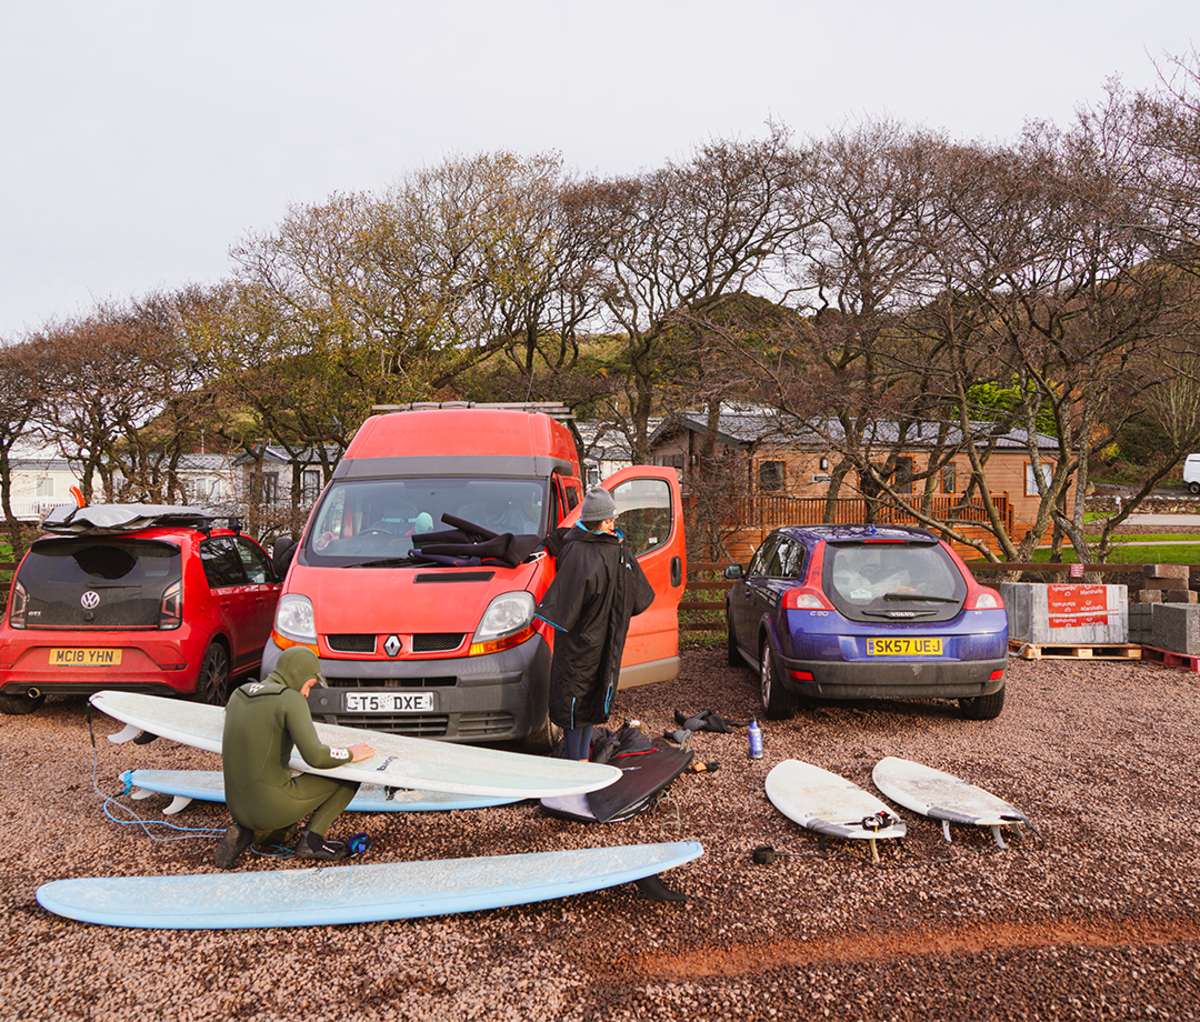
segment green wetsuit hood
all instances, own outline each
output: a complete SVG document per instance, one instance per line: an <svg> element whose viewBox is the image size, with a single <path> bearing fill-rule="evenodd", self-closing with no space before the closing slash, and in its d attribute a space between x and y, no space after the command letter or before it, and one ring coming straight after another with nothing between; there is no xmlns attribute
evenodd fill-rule
<svg viewBox="0 0 1200 1022"><path fill-rule="evenodd" d="M319 660L311 650L303 647L291 647L282 654L276 664L275 669L264 681L281 685L299 692L309 679L316 677L323 683Z"/></svg>

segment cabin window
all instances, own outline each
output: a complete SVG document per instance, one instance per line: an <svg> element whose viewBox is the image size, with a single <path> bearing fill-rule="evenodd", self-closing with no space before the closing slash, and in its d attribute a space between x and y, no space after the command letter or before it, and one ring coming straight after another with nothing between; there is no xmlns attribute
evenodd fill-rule
<svg viewBox="0 0 1200 1022"><path fill-rule="evenodd" d="M763 491L784 491L786 481L786 467L784 461L760 461L759 466L759 488Z"/></svg>

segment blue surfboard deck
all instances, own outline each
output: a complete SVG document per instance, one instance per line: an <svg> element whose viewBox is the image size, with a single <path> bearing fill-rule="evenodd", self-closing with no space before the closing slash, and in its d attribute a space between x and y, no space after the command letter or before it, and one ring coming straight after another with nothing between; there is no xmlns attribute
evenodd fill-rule
<svg viewBox="0 0 1200 1022"><path fill-rule="evenodd" d="M372 758L327 769L315 769L296 752L289 765L297 771L407 789L523 799L588 792L616 782L622 773L615 767L435 741L363 729L315 723L317 735L328 746L345 748L365 742L377 750ZM224 707L131 692L107 690L92 695L89 701L101 711L129 725L120 735L109 735L110 740L124 741L143 731L219 754L222 746Z"/></svg>
<svg viewBox="0 0 1200 1022"><path fill-rule="evenodd" d="M484 808L515 803L522 800L514 797L489 797L393 788L376 784L363 784L346 810L364 812L426 812ZM172 796L174 801L162 812L170 815L181 811L193 800L225 802L223 778L221 771L185 770L156 770L137 769L124 771L120 776L128 788L133 788L133 798L142 798L154 793Z"/></svg>
<svg viewBox="0 0 1200 1022"><path fill-rule="evenodd" d="M155 929L234 929L347 924L422 917L484 910L555 899L636 881L699 858L704 848L697 842L685 841L474 858L228 873L67 879L46 883L37 890L36 899L47 911L78 921L112 926Z"/></svg>

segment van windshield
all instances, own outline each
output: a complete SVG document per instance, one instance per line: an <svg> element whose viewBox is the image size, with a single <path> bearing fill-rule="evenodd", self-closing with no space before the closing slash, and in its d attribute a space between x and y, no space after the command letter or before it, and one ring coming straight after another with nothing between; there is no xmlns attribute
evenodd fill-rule
<svg viewBox="0 0 1200 1022"><path fill-rule="evenodd" d="M441 520L444 513L480 526L494 532L542 536L546 534L547 481L538 479L452 478L394 479L335 481L326 491L316 511L306 539L306 553L312 563L344 565L384 558L404 558L413 551L412 537L452 528Z"/></svg>

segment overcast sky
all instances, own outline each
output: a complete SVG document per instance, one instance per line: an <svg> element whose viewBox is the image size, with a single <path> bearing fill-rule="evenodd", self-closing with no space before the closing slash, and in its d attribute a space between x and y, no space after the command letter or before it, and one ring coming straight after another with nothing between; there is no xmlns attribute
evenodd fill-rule
<svg viewBox="0 0 1200 1022"><path fill-rule="evenodd" d="M840 4L802 0L601 0L585 4L562 0L337 0L0 0L0 339L14 340L54 319L87 313L99 301L220 279L232 269L227 250L251 230L270 230L290 204L319 202L331 193L381 188L409 171L455 156L506 149L524 155L557 151L572 170L613 174L654 168L712 137L760 138L769 119L817 137L847 121L882 116L948 131L955 139L1010 140L1029 117L1067 123L1078 106L1097 102L1112 74L1134 89L1155 82L1155 63L1200 46L1196 0L1017 0L984 4L950 0Z"/></svg>

